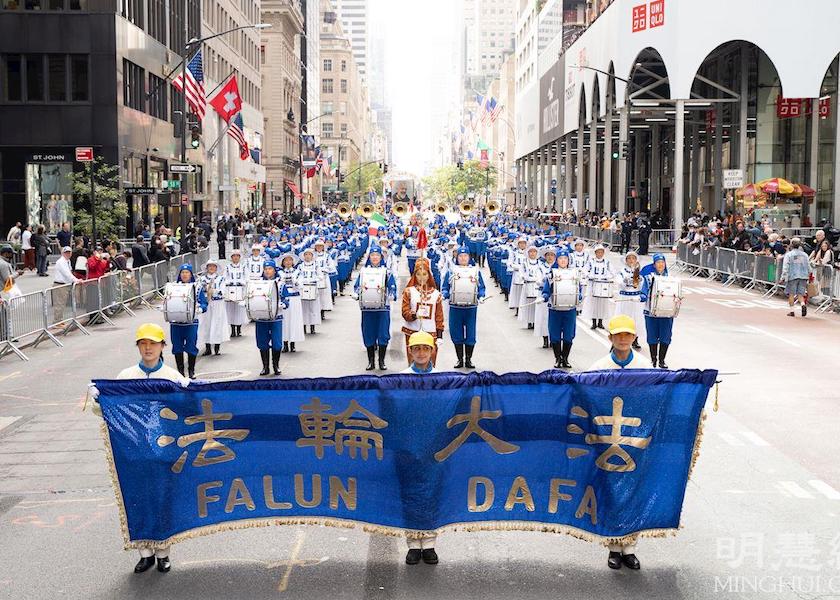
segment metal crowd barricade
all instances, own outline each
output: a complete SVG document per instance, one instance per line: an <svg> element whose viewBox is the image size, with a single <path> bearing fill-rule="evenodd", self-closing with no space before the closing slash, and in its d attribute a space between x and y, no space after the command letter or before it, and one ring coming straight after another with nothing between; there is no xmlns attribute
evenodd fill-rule
<svg viewBox="0 0 840 600"><path fill-rule="evenodd" d="M750 290L754 285L753 279L755 268L755 255L747 252L736 252L734 280L735 281L747 282L745 287Z"/></svg>
<svg viewBox="0 0 840 600"><path fill-rule="evenodd" d="M836 277L836 270L830 265L814 265L814 281L819 287L820 293L819 298L822 298L818 307L818 310L825 312L831 306L833 301L832 294L834 287L834 280Z"/></svg>
<svg viewBox="0 0 840 600"><path fill-rule="evenodd" d="M803 238L809 238L815 236L816 231L821 228L815 227L804 227L794 228L781 228L778 233L787 237L788 238L797 237Z"/></svg>
<svg viewBox="0 0 840 600"><path fill-rule="evenodd" d="M74 282L72 291L73 311L76 318L88 317L85 326L90 326L102 321L114 325L107 316L103 314L100 305L100 293L99 280L81 280Z"/></svg>
<svg viewBox="0 0 840 600"><path fill-rule="evenodd" d="M706 273L707 278L715 278L717 275L717 266L718 248L714 246L708 246L701 250L700 260L701 266Z"/></svg>
<svg viewBox="0 0 840 600"><path fill-rule="evenodd" d="M104 319L112 324L108 318L117 312L120 306L119 289L119 284L118 279L115 273L109 273L97 279L99 294L99 301L100 311Z"/></svg>
<svg viewBox="0 0 840 600"><path fill-rule="evenodd" d="M655 248L672 248L676 243L679 238L680 232L675 229L652 229L649 246Z"/></svg>
<svg viewBox="0 0 840 600"><path fill-rule="evenodd" d="M696 275L701 269L701 251L699 247L685 244L687 251L685 263L686 263L686 268L692 275Z"/></svg>
<svg viewBox="0 0 840 600"><path fill-rule="evenodd" d="M158 283L157 275L158 273L158 265L166 265L165 260L157 263L146 265L133 271L134 278L137 286L138 298L138 304L142 304L151 308L150 300L157 295L162 285Z"/></svg>
<svg viewBox="0 0 840 600"><path fill-rule="evenodd" d="M120 270L113 273L117 281L117 298L119 309L124 311L133 316L135 314L132 310L132 306L136 306L139 302L139 287L132 270Z"/></svg>
<svg viewBox="0 0 840 600"><path fill-rule="evenodd" d="M65 284L52 287L46 290L47 298L47 316L48 324L52 327L56 326L61 330L57 333L64 335L76 329L87 335L91 334L79 321L76 317L73 300L74 290L74 284Z"/></svg>
<svg viewBox="0 0 840 600"><path fill-rule="evenodd" d="M681 242L676 244L676 254L675 269L681 272L685 271L687 267L687 262L688 248L686 244Z"/></svg>
<svg viewBox="0 0 840 600"><path fill-rule="evenodd" d="M753 281L747 288L752 289L757 285L765 286L767 289L763 296L766 297L771 295L781 288L782 258L759 254L754 256L754 266Z"/></svg>
<svg viewBox="0 0 840 600"><path fill-rule="evenodd" d="M829 302L824 306L820 306L819 310L824 312L830 309L834 309L836 310L840 309L840 272L833 270L832 275L831 288Z"/></svg>
<svg viewBox="0 0 840 600"><path fill-rule="evenodd" d="M210 259L210 248L208 247L200 250L196 253L196 262L194 266L197 272L203 270L204 266Z"/></svg>
<svg viewBox="0 0 840 600"><path fill-rule="evenodd" d="M717 273L725 277L723 284L728 287L736 281L736 264L737 252L733 249L717 247L717 260L715 268Z"/></svg>
<svg viewBox="0 0 840 600"><path fill-rule="evenodd" d="M3 303L5 315L7 320L5 339L0 347L0 358L9 352L13 352L23 360L29 360L18 347L21 339L31 336L38 336L29 345L35 347L45 339L49 339L59 347L64 346L48 329L46 302L46 292L42 290L17 297Z"/></svg>
<svg viewBox="0 0 840 600"><path fill-rule="evenodd" d="M0 303L0 358L9 353L13 353L22 360L28 361L28 357L19 349L14 344L10 336L11 321L11 317L9 313L9 304L5 302Z"/></svg>

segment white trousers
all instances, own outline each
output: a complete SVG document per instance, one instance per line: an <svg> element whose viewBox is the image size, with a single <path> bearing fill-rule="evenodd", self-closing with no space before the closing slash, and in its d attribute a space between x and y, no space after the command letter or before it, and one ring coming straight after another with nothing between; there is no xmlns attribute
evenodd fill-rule
<svg viewBox="0 0 840 600"><path fill-rule="evenodd" d="M620 552L625 555L631 554L635 554L636 544L626 545L610 544L608 547L610 552Z"/></svg>
<svg viewBox="0 0 840 600"><path fill-rule="evenodd" d="M139 549L140 556L143 558L148 558L153 556L157 558L164 558L169 556L170 547L167 547L158 549L142 548Z"/></svg>
<svg viewBox="0 0 840 600"><path fill-rule="evenodd" d="M431 536L418 539L407 539L407 544L409 549L429 549L434 548L437 536Z"/></svg>

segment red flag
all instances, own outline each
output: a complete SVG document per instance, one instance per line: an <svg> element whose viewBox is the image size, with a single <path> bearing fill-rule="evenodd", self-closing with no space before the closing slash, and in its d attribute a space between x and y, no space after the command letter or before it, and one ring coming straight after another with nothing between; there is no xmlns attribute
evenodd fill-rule
<svg viewBox="0 0 840 600"><path fill-rule="evenodd" d="M219 115L227 122L242 109L242 100L239 91L235 74L228 81L209 102Z"/></svg>
<svg viewBox="0 0 840 600"><path fill-rule="evenodd" d="M428 244L427 236L425 228L421 228L418 234L417 241L417 245L418 249L425 249Z"/></svg>

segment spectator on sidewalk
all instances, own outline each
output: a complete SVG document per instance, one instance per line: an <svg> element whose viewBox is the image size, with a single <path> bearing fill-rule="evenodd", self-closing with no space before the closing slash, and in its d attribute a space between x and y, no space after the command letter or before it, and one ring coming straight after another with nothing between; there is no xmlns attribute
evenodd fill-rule
<svg viewBox="0 0 840 600"><path fill-rule="evenodd" d="M7 235L7 240L10 244L15 245L20 244L21 240L21 235L22 231L21 222L17 222L9 231Z"/></svg>
<svg viewBox="0 0 840 600"><path fill-rule="evenodd" d="M801 313L803 317L807 315L807 283L811 273L808 256L801 248L801 241L798 237L792 239L790 243L790 250L784 255L781 281L785 283L785 292L787 296L790 309L788 316L795 317L793 309L794 303L798 299L801 305Z"/></svg>
<svg viewBox="0 0 840 600"><path fill-rule="evenodd" d="M56 237L58 242L59 247L71 246L70 245L72 241L72 236L69 222L64 222L61 229L56 233Z"/></svg>
<svg viewBox="0 0 840 600"><path fill-rule="evenodd" d="M88 258L87 265L87 279L91 280L100 278L108 272L110 268L110 256L98 249Z"/></svg>
<svg viewBox="0 0 840 600"><path fill-rule="evenodd" d="M135 242L130 249L130 254L132 258L132 265L134 269L150 264L150 257L144 239L142 235L138 235Z"/></svg>
<svg viewBox="0 0 840 600"><path fill-rule="evenodd" d="M80 236L75 239L75 245L72 252L71 259L71 264L74 276L78 279L82 279L83 280L87 278L87 264L88 252L85 247L85 242L83 237Z"/></svg>
<svg viewBox="0 0 840 600"><path fill-rule="evenodd" d="M54 283L56 287L52 288L51 293L51 299L53 310L54 322L60 322L64 320L64 311L69 305L69 301L71 288L66 286L74 283L77 279L73 273L71 261L72 249L69 245L62 248L61 255L55 264L54 275ZM62 327L65 325L61 324L58 326Z"/></svg>
<svg viewBox="0 0 840 600"><path fill-rule="evenodd" d="M3 244L0 248L0 289L2 289L11 283L21 275L23 274L23 270L15 270L13 264L13 259L14 251L10 244Z"/></svg>
<svg viewBox="0 0 840 600"><path fill-rule="evenodd" d="M811 253L810 258L811 263L817 266L831 266L834 262L834 253L828 240L827 239L823 239L820 245Z"/></svg>
<svg viewBox="0 0 840 600"><path fill-rule="evenodd" d="M32 225L27 224L21 234L21 249L24 259L23 270L35 270L36 266L35 259L35 250L31 243L32 233Z"/></svg>
<svg viewBox="0 0 840 600"><path fill-rule="evenodd" d="M48 261L48 256L50 252L50 242L47 236L43 225L39 225L36 234L32 236L31 243L35 253L37 272L38 276L47 277Z"/></svg>

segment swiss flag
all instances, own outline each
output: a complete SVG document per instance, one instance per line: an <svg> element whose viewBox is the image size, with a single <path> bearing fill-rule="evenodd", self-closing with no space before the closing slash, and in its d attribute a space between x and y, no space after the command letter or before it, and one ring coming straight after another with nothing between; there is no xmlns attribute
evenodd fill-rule
<svg viewBox="0 0 840 600"><path fill-rule="evenodd" d="M236 114L241 111L242 105L242 100L239 91L235 74L228 81L209 102L219 115L227 122Z"/></svg>

